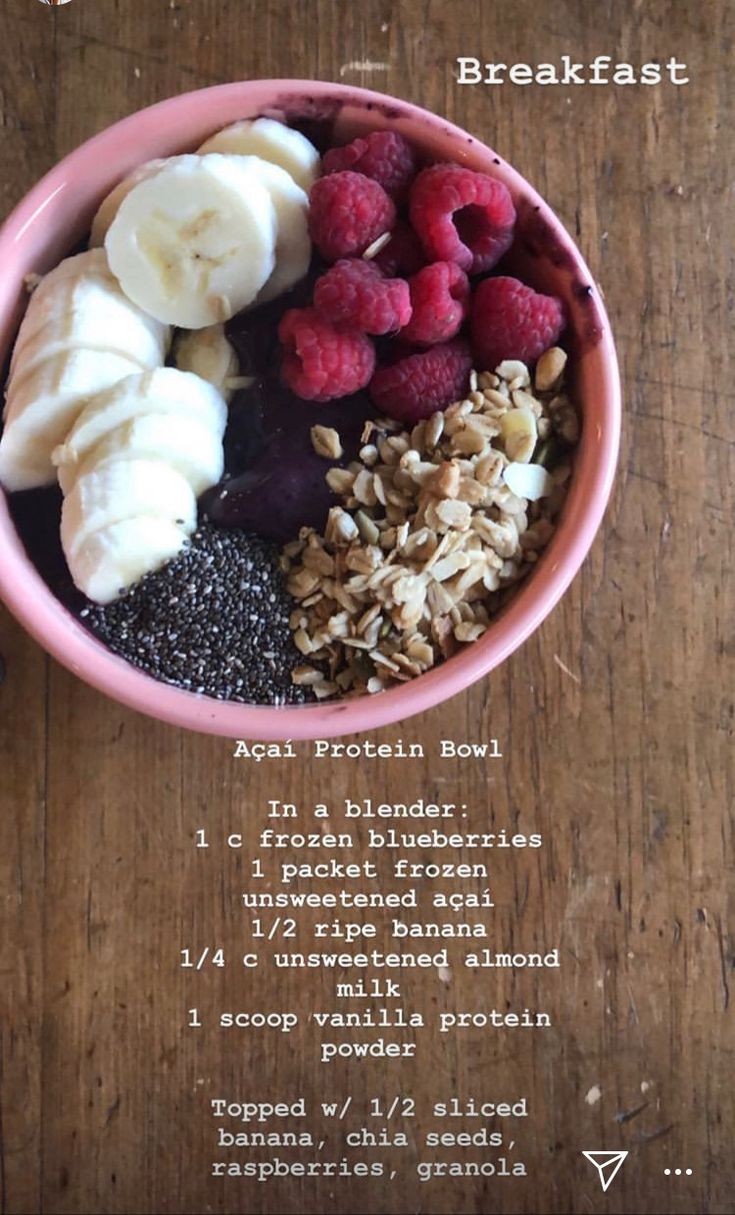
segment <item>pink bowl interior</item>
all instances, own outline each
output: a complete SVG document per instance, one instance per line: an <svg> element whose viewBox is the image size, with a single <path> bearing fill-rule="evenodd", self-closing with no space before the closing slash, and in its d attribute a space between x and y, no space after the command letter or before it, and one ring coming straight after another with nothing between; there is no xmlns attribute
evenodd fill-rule
<svg viewBox="0 0 735 1215"><path fill-rule="evenodd" d="M5 497L0 494L0 595L25 628L57 659L90 684L123 703L155 717L186 728L240 738L277 739L319 738L370 729L413 715L457 693L498 665L528 637L555 605L583 561L602 518L611 487L619 443L620 391L615 351L606 314L590 272L559 220L522 177L485 145L458 128L417 107L381 94L323 82L268 80L228 84L176 97L133 115L91 139L57 165L19 204L0 232L0 351L3 362L12 344L25 302L24 276L50 270L85 234L97 205L117 180L146 160L196 148L208 134L237 119L264 114L334 119L338 142L368 128L394 126L436 158L458 160L502 179L514 195L519 215L513 270L536 287L562 296L569 312L575 357L575 397L583 413L583 433L560 526L534 572L484 637L442 666L392 691L347 701L299 707L268 707L219 702L156 682L107 650L58 602L29 561L12 522Z"/></svg>

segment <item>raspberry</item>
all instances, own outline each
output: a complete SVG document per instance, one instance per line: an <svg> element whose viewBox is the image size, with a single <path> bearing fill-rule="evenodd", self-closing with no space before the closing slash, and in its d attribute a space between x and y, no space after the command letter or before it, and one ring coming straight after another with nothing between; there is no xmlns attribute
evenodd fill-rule
<svg viewBox="0 0 735 1215"><path fill-rule="evenodd" d="M399 202L404 200L416 172L416 157L410 144L400 133L389 131L374 131L363 137L357 138L345 146L331 149L325 153L322 161L323 173L328 174L345 170L354 170L378 182L393 199Z"/></svg>
<svg viewBox="0 0 735 1215"><path fill-rule="evenodd" d="M376 238L392 228L396 219L395 206L380 184L359 173L345 171L331 174L316 181L311 190L309 212L309 230L312 239L324 258L329 261L352 255L361 255Z"/></svg>
<svg viewBox="0 0 735 1215"><path fill-rule="evenodd" d="M408 283L401 279L384 277L379 268L371 262L360 259L340 260L317 280L314 291L314 307L329 321L350 326L369 334L380 335L398 331L411 319L411 306Z"/></svg>
<svg viewBox="0 0 735 1215"><path fill-rule="evenodd" d="M410 354L391 365L380 368L376 371L370 384L370 394L374 403L384 414L412 425L447 406L465 394L472 362L468 345L459 338L451 342L433 347L426 351Z"/></svg>
<svg viewBox="0 0 735 1215"><path fill-rule="evenodd" d="M412 313L410 320L401 333L401 338L409 342L427 346L446 341L456 336L469 310L470 287L467 275L453 262L437 262L422 269L410 279L409 284Z"/></svg>
<svg viewBox="0 0 735 1215"><path fill-rule="evenodd" d="M494 277L482 281L477 287L472 298L470 316L471 341L476 366L492 371L505 359L517 359L525 363L532 363L549 347L557 341L565 326L565 318L562 304L558 298L537 293L517 279L510 277Z"/></svg>
<svg viewBox="0 0 735 1215"><path fill-rule="evenodd" d="M390 240L374 258L375 262L388 277L398 274L411 276L424 266L426 261L421 244L413 230L406 222L399 220L392 231Z"/></svg>
<svg viewBox="0 0 735 1215"><path fill-rule="evenodd" d="M325 401L353 394L368 385L375 366L375 352L371 340L358 330L335 326L325 320L312 308L287 310L282 317L277 332L284 349L281 374L284 381L296 395L306 400Z"/></svg>
<svg viewBox="0 0 735 1215"><path fill-rule="evenodd" d="M516 214L510 194L504 184L489 176L455 164L437 164L423 170L416 178L411 190L409 206L411 222L431 261L440 260L454 261L468 273L475 274L490 270L511 245Z"/></svg>

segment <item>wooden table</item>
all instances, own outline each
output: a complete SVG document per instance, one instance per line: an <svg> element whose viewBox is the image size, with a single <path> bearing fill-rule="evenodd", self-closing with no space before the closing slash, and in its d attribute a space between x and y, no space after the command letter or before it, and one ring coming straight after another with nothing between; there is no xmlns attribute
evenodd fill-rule
<svg viewBox="0 0 735 1215"><path fill-rule="evenodd" d="M0 619L5 675L0 691L3 816L0 820L2 1052L0 1059L0 1206L3 1212L577 1212L732 1212L733 1138L732 736L733 382L728 346L732 330L733 9L723 0L610 4L409 0L79 0L52 11L33 0L6 0L0 44L1 209L3 213L64 153L120 116L176 92L251 75L319 77L372 86L438 110L489 141L538 186L572 230L602 286L615 329L625 385L624 439L616 490L602 531L571 591L538 633L489 680L398 731L426 748L428 761L314 762L307 746L289 763L234 761L227 741L191 736L121 709L51 662L5 613ZM535 858L521 852L495 865L493 932L516 949L560 947L560 971L473 972L455 964L448 982L424 973L405 981L406 1005L423 1013L527 1006L550 1011L551 1030L424 1032L415 1061L319 1063L311 1024L291 1033L186 1029L188 1007L332 1008L333 981L314 972L186 971L179 950L242 945L248 933L238 898L269 797L308 803L329 795L397 801L420 795L468 803L472 825L542 831L546 842ZM414 1179L421 1146L382 1154L403 1168L401 1179L250 1181L209 1177L216 1131L209 1100L302 1095L312 1102L351 1095L357 1110L373 1096L416 1098L411 1144L421 1144L436 1098L527 1096L530 1117L512 1127L530 1177ZM457 87L454 57L532 64L566 54L586 63L600 52L633 64L675 56L688 64L690 84L650 87ZM500 741L502 761L434 761L443 737ZM627 1148L631 1154L606 1196L581 1150ZM221 840L231 830L245 831L245 850L227 851ZM214 844L208 853L193 846L202 826ZM367 825L360 824L354 856L363 856Z"/></svg>

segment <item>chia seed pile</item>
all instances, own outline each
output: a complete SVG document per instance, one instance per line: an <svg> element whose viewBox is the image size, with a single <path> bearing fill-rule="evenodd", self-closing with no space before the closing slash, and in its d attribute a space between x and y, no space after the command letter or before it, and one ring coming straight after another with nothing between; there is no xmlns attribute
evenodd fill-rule
<svg viewBox="0 0 735 1215"><path fill-rule="evenodd" d="M293 686L290 673L302 658L294 645L288 619L294 603L286 590L280 568L278 547L240 530L225 530L203 523L179 555L156 572L147 575L119 599L106 606L90 605L80 613L89 629L114 652L158 680L218 699L271 705L305 703L312 698L308 688Z"/></svg>

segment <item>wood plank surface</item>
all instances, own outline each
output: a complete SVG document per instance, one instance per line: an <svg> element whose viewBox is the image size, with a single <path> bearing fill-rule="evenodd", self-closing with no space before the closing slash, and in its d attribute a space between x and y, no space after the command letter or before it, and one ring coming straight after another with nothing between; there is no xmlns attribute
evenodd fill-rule
<svg viewBox="0 0 735 1215"><path fill-rule="evenodd" d="M733 967L733 458L733 8L726 0L516 1L511 7L484 0L76 0L54 11L32 0L5 0L0 45L0 210L4 214L59 157L117 118L176 92L247 76L311 77L371 86L438 111L488 141L540 189L575 235L604 292L618 344L625 398L623 448L614 496L591 555L564 600L530 641L486 681L434 711L374 737L422 742L427 761L315 761L305 744L293 761L235 762L229 742L186 734L118 707L48 660L4 611L0 613L2 809L0 820L0 1211L26 1213L360 1212L732 1212L734 1208ZM182 947L247 948L246 918L237 903L270 797L309 804L328 796L400 801L421 795L467 803L472 828L539 830L547 842L536 858L519 851L494 867L497 940L524 950L560 945L562 970L508 974L453 967L448 982L420 972L404 981L405 1004L422 1012L527 1006L550 1011L552 1031L423 1033L416 1060L319 1063L313 1024L288 1035L186 1030L186 1010L196 1004L207 1018L223 1007L330 1009L334 982L315 971L189 973L178 966ZM429 1106L443 1096L527 1096L530 1113L517 1135L529 1178L414 1178L415 1147L383 1154L406 1170L399 1185L384 1179L291 1179L266 1184L208 1176L216 1132L208 1102L217 1096L325 1100L352 1095L355 1107L400 1093L415 1096L414 1143L430 1129ZM690 83L684 87L459 87L453 76L456 55L510 63L592 59L599 52L633 64L675 56L688 64ZM500 739L502 761L434 761L440 738ZM605 1196L581 1150L628 1147L631 1156ZM222 846L231 830L246 834L242 854ZM365 856L366 826L358 825L353 856ZM193 847L202 826L214 843L208 852Z"/></svg>

